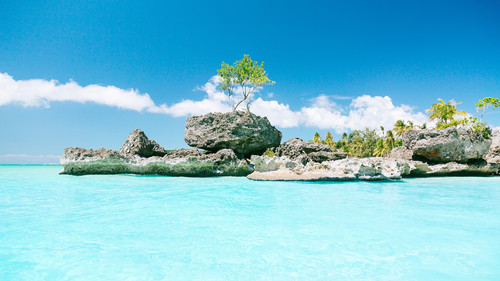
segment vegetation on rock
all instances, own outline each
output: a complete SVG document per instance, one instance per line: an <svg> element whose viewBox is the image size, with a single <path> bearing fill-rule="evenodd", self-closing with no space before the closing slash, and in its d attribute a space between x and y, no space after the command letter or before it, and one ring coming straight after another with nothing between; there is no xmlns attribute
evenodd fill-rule
<svg viewBox="0 0 500 281"><path fill-rule="evenodd" d="M264 68L264 61L260 64L250 58L250 56L245 54L241 61L235 61L232 66L224 62L221 65L221 69L217 70L220 81L219 88L223 90L227 95L231 104L232 110L236 111L240 104L246 101L246 106L247 112L250 112L250 103L252 102L253 94L257 88L261 87L267 84L274 84L275 82L270 80Z"/></svg>
<svg viewBox="0 0 500 281"><path fill-rule="evenodd" d="M320 143L328 145L333 151L344 152L352 156L362 157L383 156L387 156L392 149L403 145L403 135L413 129L428 129L425 123L419 126L414 124L412 121L397 120L392 130L385 131L384 127L380 126L378 130L367 128L363 130L355 130L349 133L343 133L338 141L335 142L330 132L327 132L324 141L318 132L315 133L312 141L316 143ZM488 139L492 134L491 128L487 126L487 122L481 122L486 111L490 108L497 109L500 105L500 100L496 98L487 97L480 100L476 105L477 113L481 113L480 119L465 112L458 109L457 105L461 103L451 100L446 102L442 99L438 99L439 103L435 103L425 112L430 113L429 117L429 121L437 121L434 130L440 130L452 127L464 128L469 136L473 138L483 138ZM456 118L462 116L464 118Z"/></svg>

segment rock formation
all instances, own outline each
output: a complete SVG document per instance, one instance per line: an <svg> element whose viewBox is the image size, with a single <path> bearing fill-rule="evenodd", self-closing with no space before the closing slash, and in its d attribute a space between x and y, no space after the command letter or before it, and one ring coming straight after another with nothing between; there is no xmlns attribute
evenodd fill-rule
<svg viewBox="0 0 500 281"><path fill-rule="evenodd" d="M305 142L299 138L294 138L276 147L274 157L252 155L249 164L242 155L260 147L259 151L274 138L280 139L281 135L265 118L239 113L226 114L209 114L191 119L190 124L186 126L186 138L213 148L213 151L201 151L196 148L166 151L154 141L147 138L143 131L137 129L130 134L120 152L102 148L97 150L78 148L67 148L60 160L64 168L61 173L75 175L98 174L150 174L174 176L246 176L253 180L303 180L307 181L324 180L336 181L353 180L389 180L410 177L449 176L483 176L500 174L500 128L494 129L492 139L485 139L481 136L475 136L459 129L453 128L440 131L413 130L404 135L405 145L391 151L390 156L366 158L347 157L345 153L333 152L329 146L312 142ZM197 129L202 132L193 132L197 137L192 137L187 133ZM259 136L258 130L264 130L267 137ZM238 152L224 146L239 148ZM261 146L251 143L257 139ZM244 138L249 144L243 144Z"/></svg>
<svg viewBox="0 0 500 281"><path fill-rule="evenodd" d="M239 158L231 149L224 149L214 153L204 153L195 148L191 149L180 149L167 152L154 141L147 138L142 130L134 130L127 139L120 152L102 148L97 150L67 147L60 161L64 168L62 174L82 175L93 174L152 174L174 176L245 176L254 171L244 158Z"/></svg>
<svg viewBox="0 0 500 281"><path fill-rule="evenodd" d="M491 139L485 139L481 136L475 136L465 131L454 128L439 131L421 130L411 130L405 136L405 145L394 149L388 157L358 158L354 157L338 160L315 161L310 157L312 153L322 152L327 153L328 149L318 144L305 143L300 139L296 138L284 143L277 148L274 157L258 156L252 156L251 162L256 170L247 177L254 180L304 180L308 181L321 180L386 180L410 177L451 176L485 176L499 174L500 170L500 128L496 128ZM304 147L311 146L312 150Z"/></svg>
<svg viewBox="0 0 500 281"><path fill-rule="evenodd" d="M320 163L326 161L338 160L341 159L346 158L347 154L340 152L333 152L328 145L312 142L305 142L299 138L293 138L281 144L275 151L275 155L279 157L284 156L297 161L305 165L306 164L311 161Z"/></svg>
<svg viewBox="0 0 500 281"><path fill-rule="evenodd" d="M426 162L441 163L453 162L464 163L473 162L482 159L488 152L491 144L491 140L485 138L481 135L475 135L463 128L452 127L441 130L409 130L404 136L404 146L413 152L413 160L421 160Z"/></svg>
<svg viewBox="0 0 500 281"><path fill-rule="evenodd" d="M121 154L130 156L134 155L138 155L142 157L160 156L164 156L166 154L166 150L153 140L149 140L148 138L142 130L137 129L130 133L130 134L121 148L120 151Z"/></svg>
<svg viewBox="0 0 500 281"><path fill-rule="evenodd" d="M498 166L484 162L478 162L471 164L467 164L452 162L444 164L430 164L419 161L395 159L386 157L356 158L356 157L333 161L327 161L320 163L315 163L311 162L305 165L297 161L292 160L286 156L280 157L252 156L251 163L253 163L255 171L247 177L254 180L283 180L306 181L322 181L367 180L388 180L415 177L448 176L485 176L497 174L499 170Z"/></svg>
<svg viewBox="0 0 500 281"><path fill-rule="evenodd" d="M260 154L268 148L279 146L282 135L275 127L271 125L267 118L240 111L226 113L210 113L200 116L195 116L191 117L186 120L185 139L186 143L190 146L215 152L222 149L232 149L235 153L245 155Z"/></svg>

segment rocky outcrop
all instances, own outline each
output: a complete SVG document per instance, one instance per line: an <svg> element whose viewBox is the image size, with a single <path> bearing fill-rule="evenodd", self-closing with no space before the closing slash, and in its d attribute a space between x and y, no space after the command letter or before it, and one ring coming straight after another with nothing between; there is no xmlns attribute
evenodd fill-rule
<svg viewBox="0 0 500 281"><path fill-rule="evenodd" d="M137 155L143 157L159 156L163 156L167 153L166 150L153 140L149 140L148 138L142 130L136 129L130 134L121 148L120 151L121 154L130 156L133 155Z"/></svg>
<svg viewBox="0 0 500 281"><path fill-rule="evenodd" d="M275 155L279 157L285 156L291 159L299 162L304 165L311 161L320 163L326 161L331 161L346 158L347 154L340 152L333 152L328 145L312 142L305 142L299 138L293 138L285 142L275 149Z"/></svg>
<svg viewBox="0 0 500 281"><path fill-rule="evenodd" d="M253 170L248 164L245 159L241 159L231 150L227 149L218 151L217 153L205 153L201 152L196 149L181 149L172 151L162 157L154 156L146 158L135 155L126 157L116 151L103 149L96 150L79 148L67 148L61 159L61 163L63 167L61 174L81 175L96 174L134 174L203 177L210 176L245 176L251 173Z"/></svg>
<svg viewBox="0 0 500 281"><path fill-rule="evenodd" d="M309 181L334 181L357 180L379 180L400 179L403 174L410 174L410 167L408 163L404 161L398 161L394 159L382 158L377 157L371 158L350 158L333 161L327 161L320 163L309 163L304 165L285 156L271 158L263 156L252 156L251 162L254 164L255 171L247 177L253 180L286 180Z"/></svg>
<svg viewBox="0 0 500 281"><path fill-rule="evenodd" d="M231 149L224 149L214 153L202 152L195 148L189 149L182 149L167 151L154 141L147 138L143 131L137 129L130 134L119 152L102 148L97 150L67 147L60 160L63 169L62 174L80 175L97 174L150 174L174 176L245 176L251 173L253 169L244 158L237 156Z"/></svg>
<svg viewBox="0 0 500 281"><path fill-rule="evenodd" d="M445 163L449 162L468 163L477 161L483 158L488 152L491 144L491 140L485 138L481 135L476 135L463 128L452 127L442 130L410 130L404 136L404 146L413 153L412 160L419 160L432 163Z"/></svg>
<svg viewBox="0 0 500 281"><path fill-rule="evenodd" d="M467 164L453 162L433 165L418 161L380 157L364 158L348 158L340 160L317 163L310 162L305 165L296 160L295 161L285 156L280 157L252 156L251 162L254 166L255 171L247 177L250 179L255 180L328 181L367 180L390 180L415 177L452 176L485 176L497 174L499 170L498 166L492 165L483 161L479 161L475 163Z"/></svg>
<svg viewBox="0 0 500 281"><path fill-rule="evenodd" d="M485 156L484 159L488 164L494 167L497 167L499 172L500 172L500 127L499 127L492 129L492 138L491 136L492 143L488 152Z"/></svg>
<svg viewBox="0 0 500 281"><path fill-rule="evenodd" d="M413 156L413 151L409 149L404 146L399 146L401 147L396 147L391 150L388 156L388 157L393 159L408 160L412 160Z"/></svg>
<svg viewBox="0 0 500 281"><path fill-rule="evenodd" d="M200 116L195 116L191 117L186 120L185 139L186 143L190 146L215 152L224 149L232 149L235 153L245 155L260 154L268 148L279 146L282 135L275 127L271 125L267 118L240 111L226 113L210 113Z"/></svg>

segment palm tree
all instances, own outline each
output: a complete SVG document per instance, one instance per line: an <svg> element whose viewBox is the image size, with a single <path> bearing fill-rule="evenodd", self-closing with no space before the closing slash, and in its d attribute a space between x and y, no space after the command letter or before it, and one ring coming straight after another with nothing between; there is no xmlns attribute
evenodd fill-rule
<svg viewBox="0 0 500 281"><path fill-rule="evenodd" d="M420 129L427 129L427 124L425 123L419 126L417 127Z"/></svg>
<svg viewBox="0 0 500 281"><path fill-rule="evenodd" d="M384 144L383 138L382 140L381 138L377 140L376 145L374 151L374 156L376 156L380 157L385 155L386 153L386 146Z"/></svg>
<svg viewBox="0 0 500 281"><path fill-rule="evenodd" d="M453 99L447 102L445 102L439 98L437 103L432 104L431 108L427 109L426 112L431 114L429 116L429 122L436 119L440 122L447 124L449 121L454 120L455 115L460 115L464 116L468 113L458 110L456 106L461 103L456 103Z"/></svg>
<svg viewBox="0 0 500 281"><path fill-rule="evenodd" d="M390 129L388 132L387 130L387 137L385 138L385 142L386 146L389 151L393 149L395 146L395 141L393 133Z"/></svg>
<svg viewBox="0 0 500 281"><path fill-rule="evenodd" d="M329 132L328 131L325 137L324 144L328 145L331 149L334 149L335 147L335 141L334 141L331 133Z"/></svg>
<svg viewBox="0 0 500 281"><path fill-rule="evenodd" d="M382 132L382 138L385 138L385 130L384 132L385 128L382 126L380 126L380 128Z"/></svg>
<svg viewBox="0 0 500 281"><path fill-rule="evenodd" d="M321 137L319 133L317 131L314 135L313 140L313 142L317 143L321 143Z"/></svg>
<svg viewBox="0 0 500 281"><path fill-rule="evenodd" d="M403 120L397 120L397 121L394 125L394 129L395 135L399 137L403 135L407 130L408 132L408 127Z"/></svg>

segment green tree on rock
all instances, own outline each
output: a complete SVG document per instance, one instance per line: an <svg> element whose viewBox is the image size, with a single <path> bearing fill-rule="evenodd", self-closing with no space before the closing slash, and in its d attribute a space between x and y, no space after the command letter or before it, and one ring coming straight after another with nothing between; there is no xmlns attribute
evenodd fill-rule
<svg viewBox="0 0 500 281"><path fill-rule="evenodd" d="M482 112L480 117L480 121L478 122L482 122L482 119L488 108L492 107L493 109L494 110L499 107L500 107L500 100L497 98L489 97L485 97L475 104L477 112Z"/></svg>
<svg viewBox="0 0 500 281"><path fill-rule="evenodd" d="M259 66L259 63L251 59L249 55L245 55L241 61L237 61L230 65L224 62L221 65L221 69L217 70L220 81L219 88L226 92L230 102L232 110L236 111L241 103L246 102L246 109L250 114L250 104L253 100L253 95L256 89L267 84L274 84L275 82L270 80L264 68L264 61Z"/></svg>
<svg viewBox="0 0 500 281"><path fill-rule="evenodd" d="M437 119L438 123L442 123L446 124L450 121L454 120L455 116L458 115L466 116L467 112L458 110L456 106L461 103L456 103L453 99L445 103L442 99L438 99L439 103L432 104L431 108L427 109L425 112L430 113L429 120L430 121Z"/></svg>

